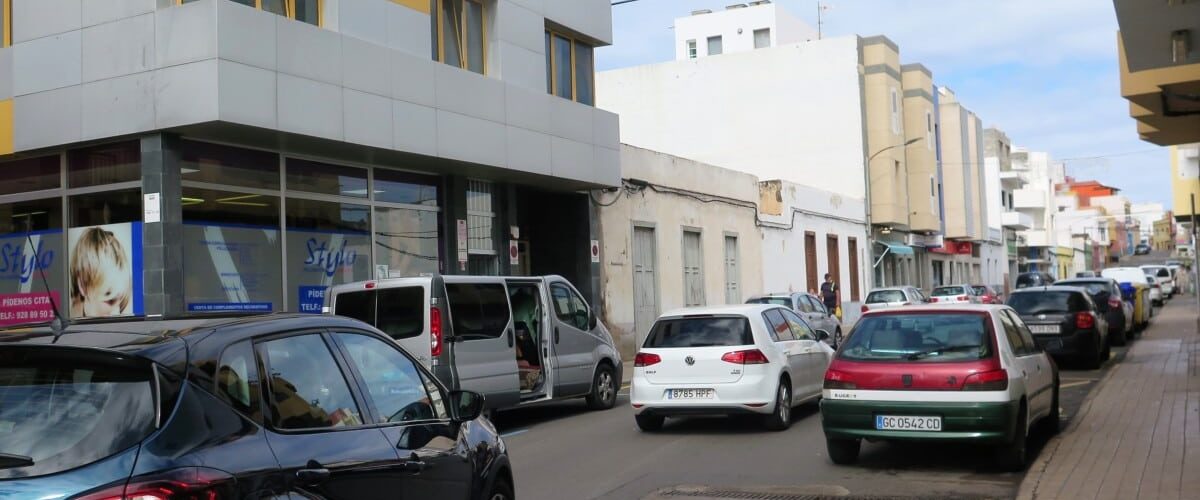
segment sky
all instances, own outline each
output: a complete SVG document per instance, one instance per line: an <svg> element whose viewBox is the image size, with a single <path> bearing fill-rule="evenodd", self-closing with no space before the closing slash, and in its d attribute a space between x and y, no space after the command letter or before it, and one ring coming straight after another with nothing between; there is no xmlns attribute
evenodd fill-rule
<svg viewBox="0 0 1200 500"><path fill-rule="evenodd" d="M1096 180L1119 189L1134 202L1159 202L1171 210L1171 187L1168 149L1140 140L1126 100L1120 97L1116 40L1118 28L1112 1L1101 0L823 0L822 29L825 37L857 34L862 36L885 35L898 44L902 63L921 63L931 70L937 84L952 88L961 102L982 118L984 126L1004 129L1014 146L1049 152L1054 159L1066 161L1068 175L1081 180ZM668 61L674 58L672 22L696 9L718 9L747 0L639 0L613 7L614 44L597 50L597 71ZM815 27L817 0L774 0L778 4Z"/></svg>

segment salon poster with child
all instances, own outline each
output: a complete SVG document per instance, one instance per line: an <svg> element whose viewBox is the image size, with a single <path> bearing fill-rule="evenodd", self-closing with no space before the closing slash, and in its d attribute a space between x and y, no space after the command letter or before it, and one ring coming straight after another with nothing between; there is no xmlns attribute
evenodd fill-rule
<svg viewBox="0 0 1200 500"><path fill-rule="evenodd" d="M67 264L69 284L68 305L70 318L77 319L108 317L134 316L143 314L142 305L142 287L141 222L124 223L70 228L68 232L68 256Z"/></svg>
<svg viewBox="0 0 1200 500"><path fill-rule="evenodd" d="M64 244L63 231L59 228L39 231L23 232L0 235L0 326L50 322L54 317L54 304L63 307L62 298Z"/></svg>

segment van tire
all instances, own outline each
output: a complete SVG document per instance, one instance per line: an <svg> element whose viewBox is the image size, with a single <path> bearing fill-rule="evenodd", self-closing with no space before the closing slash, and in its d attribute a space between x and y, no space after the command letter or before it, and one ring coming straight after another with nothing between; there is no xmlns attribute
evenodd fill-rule
<svg viewBox="0 0 1200 500"><path fill-rule="evenodd" d="M635 415L635 421L640 430L644 432L655 432L661 430L664 424L665 417L642 414Z"/></svg>
<svg viewBox="0 0 1200 500"><path fill-rule="evenodd" d="M613 408L616 402L619 382L615 378L615 372L610 364L602 363L598 367L594 375L591 391L586 397L586 401L589 408L593 410L605 410Z"/></svg>

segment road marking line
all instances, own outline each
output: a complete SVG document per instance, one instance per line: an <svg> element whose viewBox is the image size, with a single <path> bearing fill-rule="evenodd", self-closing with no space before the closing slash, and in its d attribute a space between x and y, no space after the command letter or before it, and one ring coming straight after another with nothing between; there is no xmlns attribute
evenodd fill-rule
<svg viewBox="0 0 1200 500"><path fill-rule="evenodd" d="M1085 385L1096 381L1092 380L1084 380L1062 384L1060 382L1060 389L1067 388L1084 385Z"/></svg>
<svg viewBox="0 0 1200 500"><path fill-rule="evenodd" d="M529 429L521 429L513 431L507 433L501 434L501 438L508 438L519 435L525 433L529 431Z"/></svg>

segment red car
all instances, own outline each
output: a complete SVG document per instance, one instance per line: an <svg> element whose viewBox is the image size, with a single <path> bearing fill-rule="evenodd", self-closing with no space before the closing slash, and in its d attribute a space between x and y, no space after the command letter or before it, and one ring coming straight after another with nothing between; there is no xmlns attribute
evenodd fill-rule
<svg viewBox="0 0 1200 500"><path fill-rule="evenodd" d="M996 288L988 285L971 285L975 293L979 295L983 304L1003 304L1004 301L1001 293L997 292Z"/></svg>

